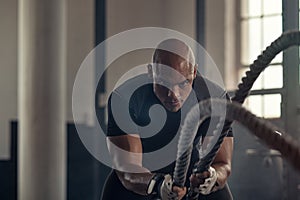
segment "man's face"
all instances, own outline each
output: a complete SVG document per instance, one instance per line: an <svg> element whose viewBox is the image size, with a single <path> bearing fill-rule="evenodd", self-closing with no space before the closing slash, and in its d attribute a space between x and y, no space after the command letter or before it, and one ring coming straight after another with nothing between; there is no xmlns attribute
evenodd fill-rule
<svg viewBox="0 0 300 200"><path fill-rule="evenodd" d="M159 99L166 109L172 112L176 112L180 109L192 90L192 84L194 79L196 75L196 68L193 66L186 60L176 55L166 55L162 56L156 61L157 63L153 69L154 88L154 92L158 99Z"/></svg>

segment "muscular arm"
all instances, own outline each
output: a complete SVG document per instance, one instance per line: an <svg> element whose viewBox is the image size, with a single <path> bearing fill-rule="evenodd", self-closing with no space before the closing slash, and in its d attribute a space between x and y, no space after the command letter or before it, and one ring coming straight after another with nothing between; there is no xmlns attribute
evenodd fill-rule
<svg viewBox="0 0 300 200"><path fill-rule="evenodd" d="M233 146L233 137L225 137L221 146L218 152L212 165L212 167L214 167L217 173L217 178L218 188L223 188L225 184L227 179L231 172L231 165Z"/></svg>
<svg viewBox="0 0 300 200"><path fill-rule="evenodd" d="M146 195L147 186L153 175L150 171L142 166L142 145L140 136L131 134L133 135L127 135L108 137L107 142L109 150L113 160L114 167L116 170L118 177L126 189L132 191L141 195Z"/></svg>

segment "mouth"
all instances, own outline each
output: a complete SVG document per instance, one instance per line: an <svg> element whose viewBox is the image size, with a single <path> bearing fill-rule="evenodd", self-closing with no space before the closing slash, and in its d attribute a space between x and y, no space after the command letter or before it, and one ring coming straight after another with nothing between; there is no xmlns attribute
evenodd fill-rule
<svg viewBox="0 0 300 200"><path fill-rule="evenodd" d="M169 105L173 107L180 105L180 101L178 100L169 100L165 101L165 104Z"/></svg>

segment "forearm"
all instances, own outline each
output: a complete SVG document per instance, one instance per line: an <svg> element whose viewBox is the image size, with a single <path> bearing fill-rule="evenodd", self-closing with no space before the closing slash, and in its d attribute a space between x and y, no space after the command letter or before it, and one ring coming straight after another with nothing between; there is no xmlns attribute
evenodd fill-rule
<svg viewBox="0 0 300 200"><path fill-rule="evenodd" d="M140 165L137 165L128 163L124 163L115 168L119 179L124 187L128 190L141 195L147 195L147 188L150 181L154 175L153 173L152 173L147 169Z"/></svg>
<svg viewBox="0 0 300 200"><path fill-rule="evenodd" d="M229 176L231 172L231 168L230 164L219 162L217 163L212 164L212 167L215 168L217 175L217 186L218 188L222 188L224 187Z"/></svg>
<svg viewBox="0 0 300 200"><path fill-rule="evenodd" d="M149 173L151 172L140 173L136 173L126 172L116 171L118 176L118 177L123 185L126 189L141 195L147 195L147 188L150 181L154 175L155 174Z"/></svg>
<svg viewBox="0 0 300 200"><path fill-rule="evenodd" d="M141 141L138 135L126 135L122 136L108 137L108 146L112 157L113 165L119 179L123 185L126 189L141 195L146 195L147 187L153 175L150 171L142 166L142 148Z"/></svg>
<svg viewBox="0 0 300 200"><path fill-rule="evenodd" d="M231 163L233 148L233 138L231 137L225 137L223 142L220 148L212 165L215 169L217 174L217 182L218 188L222 188L224 187L229 176L231 172Z"/></svg>
<svg viewBox="0 0 300 200"><path fill-rule="evenodd" d="M125 161L121 163L123 164L116 165L115 168L117 174L119 179L123 185L126 189L141 195L146 195L147 187L151 179L154 175L147 169L140 165L130 163L126 163Z"/></svg>

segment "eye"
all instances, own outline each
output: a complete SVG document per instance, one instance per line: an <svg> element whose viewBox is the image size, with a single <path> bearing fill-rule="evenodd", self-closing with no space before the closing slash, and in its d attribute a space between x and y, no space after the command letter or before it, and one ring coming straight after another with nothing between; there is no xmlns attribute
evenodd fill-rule
<svg viewBox="0 0 300 200"><path fill-rule="evenodd" d="M188 79L178 84L180 88L183 88L189 85L190 83L190 81Z"/></svg>
<svg viewBox="0 0 300 200"><path fill-rule="evenodd" d="M167 86L167 84L164 80L160 79L156 79L155 84L157 84L161 86Z"/></svg>

